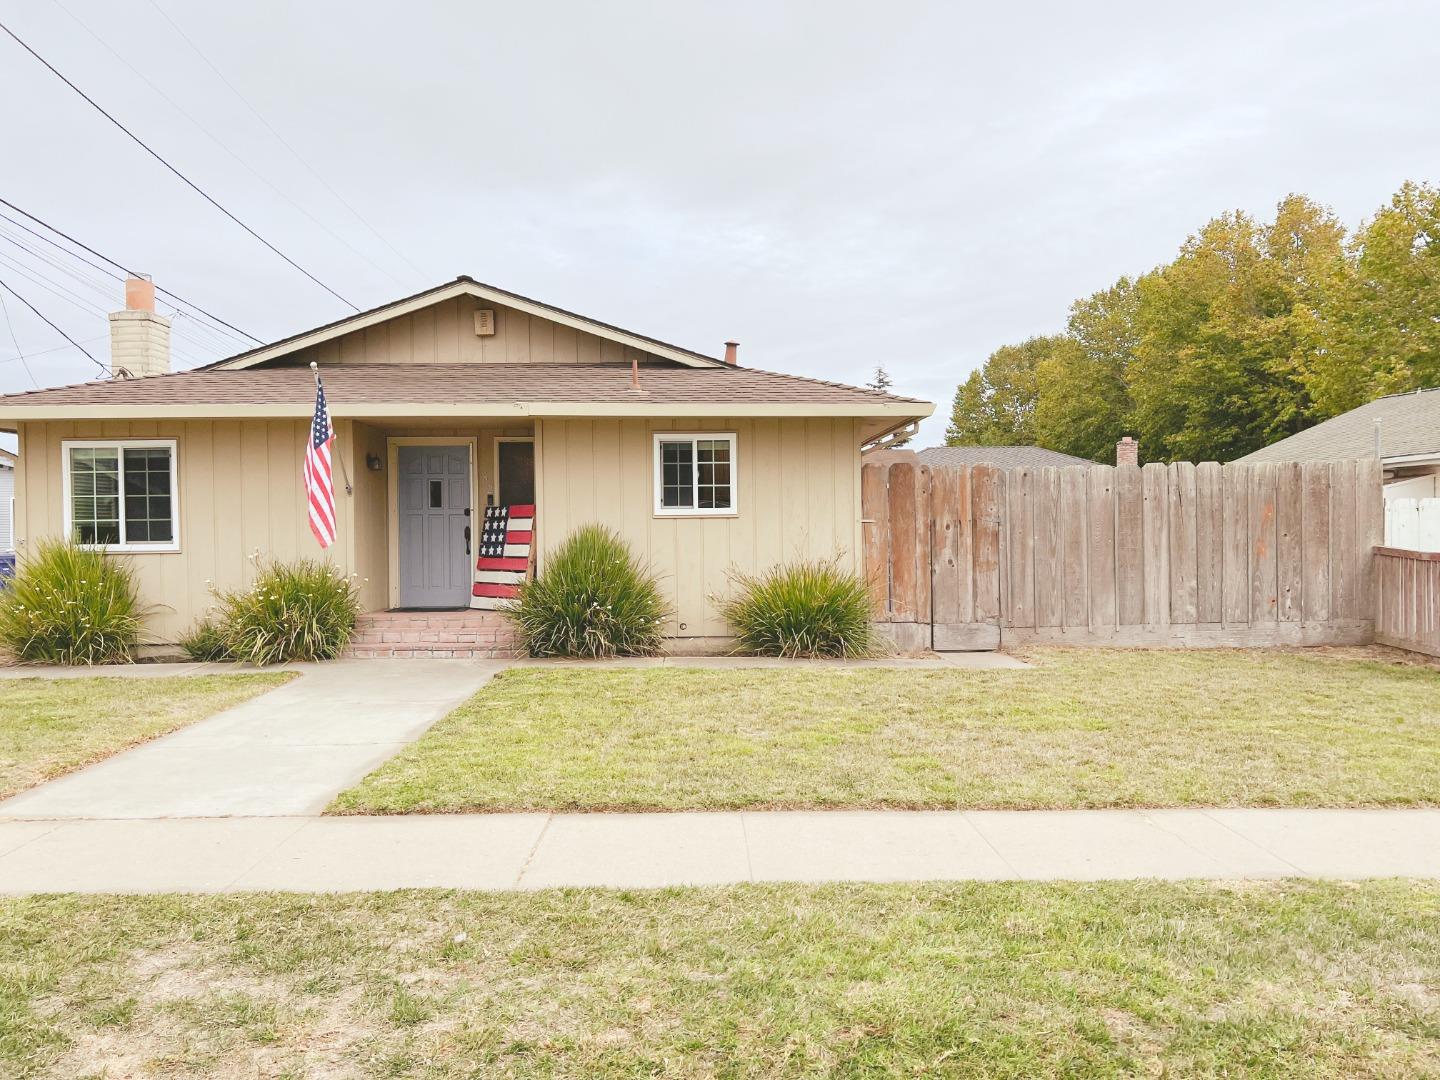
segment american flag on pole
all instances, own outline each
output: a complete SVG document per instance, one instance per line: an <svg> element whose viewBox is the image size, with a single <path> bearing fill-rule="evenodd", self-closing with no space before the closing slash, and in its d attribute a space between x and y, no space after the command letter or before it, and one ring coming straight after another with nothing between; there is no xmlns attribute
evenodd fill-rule
<svg viewBox="0 0 1440 1080"><path fill-rule="evenodd" d="M307 496L309 527L323 550L329 547L336 539L336 506L332 477L331 447L335 436L318 371L316 375L316 403L303 463L303 478Z"/></svg>
<svg viewBox="0 0 1440 1080"><path fill-rule="evenodd" d="M483 529L479 543L471 608L495 609L516 598L529 570L532 545L535 505L531 504L486 507Z"/></svg>

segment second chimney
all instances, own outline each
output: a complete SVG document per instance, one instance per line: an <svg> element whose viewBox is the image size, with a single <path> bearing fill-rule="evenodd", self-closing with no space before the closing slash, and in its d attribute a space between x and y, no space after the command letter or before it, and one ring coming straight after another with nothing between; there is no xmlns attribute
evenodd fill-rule
<svg viewBox="0 0 1440 1080"><path fill-rule="evenodd" d="M733 366L738 366L738 351L739 343L728 340L725 344L725 354L724 359L726 364Z"/></svg>
<svg viewBox="0 0 1440 1080"><path fill-rule="evenodd" d="M171 369L170 346L170 321L155 312L155 287L147 276L130 276L125 283L125 309L109 314L111 346L111 375L116 378L143 377L169 373Z"/></svg>
<svg viewBox="0 0 1440 1080"><path fill-rule="evenodd" d="M1130 436L1125 436L1116 443L1116 465L1138 465L1138 442Z"/></svg>

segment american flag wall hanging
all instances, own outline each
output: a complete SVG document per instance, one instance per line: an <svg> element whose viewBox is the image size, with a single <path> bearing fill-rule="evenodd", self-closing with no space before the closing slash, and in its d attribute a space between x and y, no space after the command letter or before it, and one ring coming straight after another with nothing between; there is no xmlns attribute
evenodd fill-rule
<svg viewBox="0 0 1440 1080"><path fill-rule="evenodd" d="M471 608L495 609L516 598L530 568L535 507L532 503L505 506L490 506L485 509L484 523L479 542Z"/></svg>

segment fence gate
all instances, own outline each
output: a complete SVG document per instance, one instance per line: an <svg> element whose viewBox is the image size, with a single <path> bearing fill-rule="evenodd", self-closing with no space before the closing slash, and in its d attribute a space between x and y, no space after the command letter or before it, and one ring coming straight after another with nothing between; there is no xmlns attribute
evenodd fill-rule
<svg viewBox="0 0 1440 1080"><path fill-rule="evenodd" d="M867 456L862 469L862 502L866 564L877 625L903 650L973 651L998 649L1000 642L1000 596L1004 477L1000 469L988 466L931 469L918 463L912 454L883 452Z"/></svg>

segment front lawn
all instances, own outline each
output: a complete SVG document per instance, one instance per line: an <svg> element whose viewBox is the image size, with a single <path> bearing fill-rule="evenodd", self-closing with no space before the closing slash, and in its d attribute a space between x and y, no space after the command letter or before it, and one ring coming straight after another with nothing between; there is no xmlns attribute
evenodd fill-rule
<svg viewBox="0 0 1440 1080"><path fill-rule="evenodd" d="M1410 1077L1440 1071L1440 885L1383 881L1360 884L980 884L929 886L743 886L734 889L510 894L423 892L331 896L47 897L0 902L0 1073L10 1077L140 1076L551 1077L1173 1076Z"/></svg>
<svg viewBox="0 0 1440 1080"><path fill-rule="evenodd" d="M49 680L34 678L0 680L0 798L92 763L131 746L179 728L241 702L291 679L291 672L248 675L183 676L140 679L100 677Z"/></svg>
<svg viewBox="0 0 1440 1080"><path fill-rule="evenodd" d="M1034 671L856 669L716 670L682 669L515 669L502 675L417 742L334 801L332 813L387 813L438 811L892 807L897 808L1046 808L1168 806L1360 806L1440 804L1440 673L1433 669L1295 653L1050 650L1036 654Z"/></svg>

